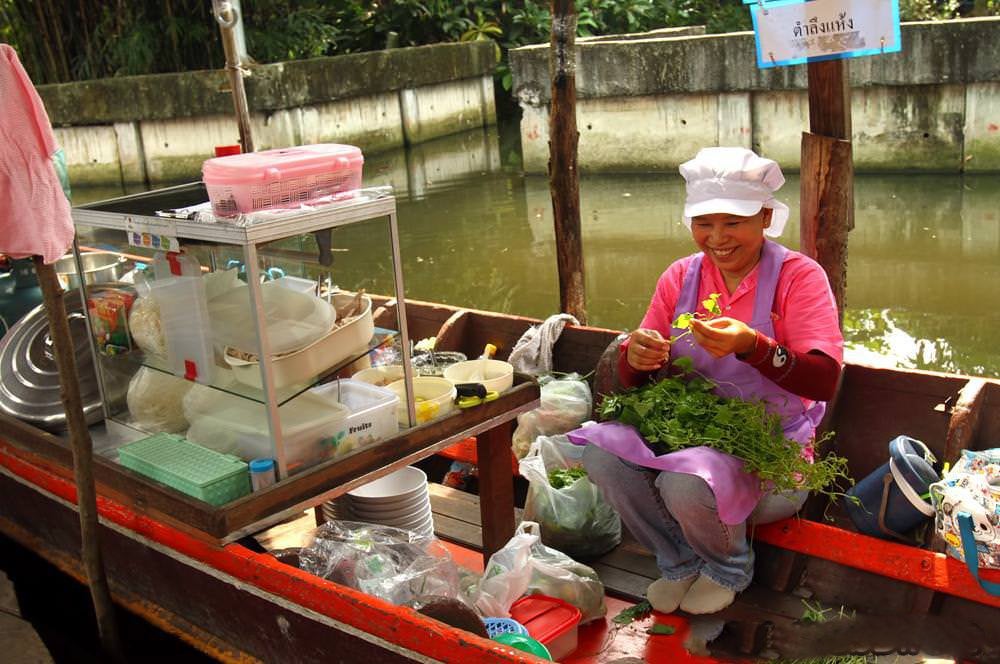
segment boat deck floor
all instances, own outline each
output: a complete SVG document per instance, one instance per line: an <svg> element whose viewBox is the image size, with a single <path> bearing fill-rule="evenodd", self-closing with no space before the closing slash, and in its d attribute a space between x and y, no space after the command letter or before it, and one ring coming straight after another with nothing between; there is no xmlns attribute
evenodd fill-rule
<svg viewBox="0 0 1000 664"><path fill-rule="evenodd" d="M693 620L681 615L655 614L626 626L616 626L610 619L637 602L652 578L642 573L655 573L655 563L651 567L643 562L637 571L612 567L628 562L652 561L648 553L629 553L638 544L619 546L628 555L606 556L611 561L595 565L606 585L607 620L594 621L579 628L577 649L561 661L576 664L597 664L635 658L631 661L708 663L721 661L716 657L702 656L691 652L704 652L705 631L714 636L722 626L721 620ZM478 496L431 482L430 493L436 535L448 549L457 565L478 573L483 571ZM269 551L304 546L316 524L316 516L309 510L296 519L276 526L256 536L257 543ZM647 633L653 624L669 625L675 631L669 635L654 635ZM607 584L616 581L618 585L613 587ZM635 589L641 589L638 597Z"/></svg>
<svg viewBox="0 0 1000 664"><path fill-rule="evenodd" d="M611 662L676 662L704 663L724 661L752 661L741 654L740 635L722 627L725 621L755 618L766 612L771 620L796 621L802 616L804 608L800 599L781 594L755 585L739 595L736 602L720 616L689 616L679 613L668 615L656 613L625 626L614 625L611 618L641 600L646 588L658 575L653 556L626 533L622 543L616 549L597 560L586 561L600 576L606 591L607 618L580 627L577 650L560 661L575 664L601 664ZM431 482L429 486L436 535L445 545L458 565L478 573L483 571L479 500L477 495ZM265 549L271 551L305 545L317 523L314 513L309 510L297 518L258 534L255 539ZM954 661L893 654L877 658L871 657L865 661L898 664ZM669 625L674 630L672 634L649 634L653 624ZM712 656L708 654L707 642L711 642Z"/></svg>

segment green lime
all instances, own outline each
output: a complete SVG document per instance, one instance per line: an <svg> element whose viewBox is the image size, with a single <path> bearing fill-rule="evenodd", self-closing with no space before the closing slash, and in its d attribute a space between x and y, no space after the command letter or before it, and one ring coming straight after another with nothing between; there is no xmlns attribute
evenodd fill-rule
<svg viewBox="0 0 1000 664"><path fill-rule="evenodd" d="M541 643L532 637L524 635L511 633L501 633L492 638L496 641L531 654L549 661L553 661L551 656L546 647Z"/></svg>

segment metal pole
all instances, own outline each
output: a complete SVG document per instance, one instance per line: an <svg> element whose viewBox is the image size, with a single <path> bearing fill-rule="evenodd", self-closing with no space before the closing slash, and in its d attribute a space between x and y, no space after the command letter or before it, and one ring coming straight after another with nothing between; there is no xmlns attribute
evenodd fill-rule
<svg viewBox="0 0 1000 664"><path fill-rule="evenodd" d="M238 9L230 2L223 0L213 0L213 11L220 28L226 60L226 70L230 83L243 153L254 152L254 147L251 131L249 109L243 79L245 72L236 41L234 30L241 20Z"/></svg>
<svg viewBox="0 0 1000 664"><path fill-rule="evenodd" d="M112 599L103 564L99 542L99 524L93 468L93 447L82 405L74 346L71 338L62 290L53 266L45 263L40 255L33 258L49 322L49 326L61 387L61 397L66 415L74 464L74 470L81 535L81 557L89 585L101 644L107 656L116 661L124 661Z"/></svg>
<svg viewBox="0 0 1000 664"><path fill-rule="evenodd" d="M556 241L561 310L576 317L582 324L586 323L584 270L579 197L579 178L577 164L578 133L576 120L575 55L575 38L577 18L574 0L552 0L552 26L550 44L549 66L551 81L551 104L549 120L549 175Z"/></svg>

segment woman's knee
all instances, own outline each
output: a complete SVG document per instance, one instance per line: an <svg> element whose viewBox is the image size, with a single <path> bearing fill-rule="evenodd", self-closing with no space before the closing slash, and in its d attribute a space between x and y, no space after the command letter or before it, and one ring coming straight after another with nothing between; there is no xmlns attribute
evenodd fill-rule
<svg viewBox="0 0 1000 664"><path fill-rule="evenodd" d="M692 513L697 513L706 509L716 510L717 506L715 496L707 482L699 476L690 474L664 471L656 478L656 485L668 510L674 515Z"/></svg>

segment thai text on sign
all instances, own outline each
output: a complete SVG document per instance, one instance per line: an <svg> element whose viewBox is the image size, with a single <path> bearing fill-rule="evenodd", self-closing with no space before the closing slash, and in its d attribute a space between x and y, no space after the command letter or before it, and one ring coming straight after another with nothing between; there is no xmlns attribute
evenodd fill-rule
<svg viewBox="0 0 1000 664"><path fill-rule="evenodd" d="M758 68L766 68L832 59L851 58L901 51L898 0L774 0L757 3L751 7L756 43Z"/></svg>

